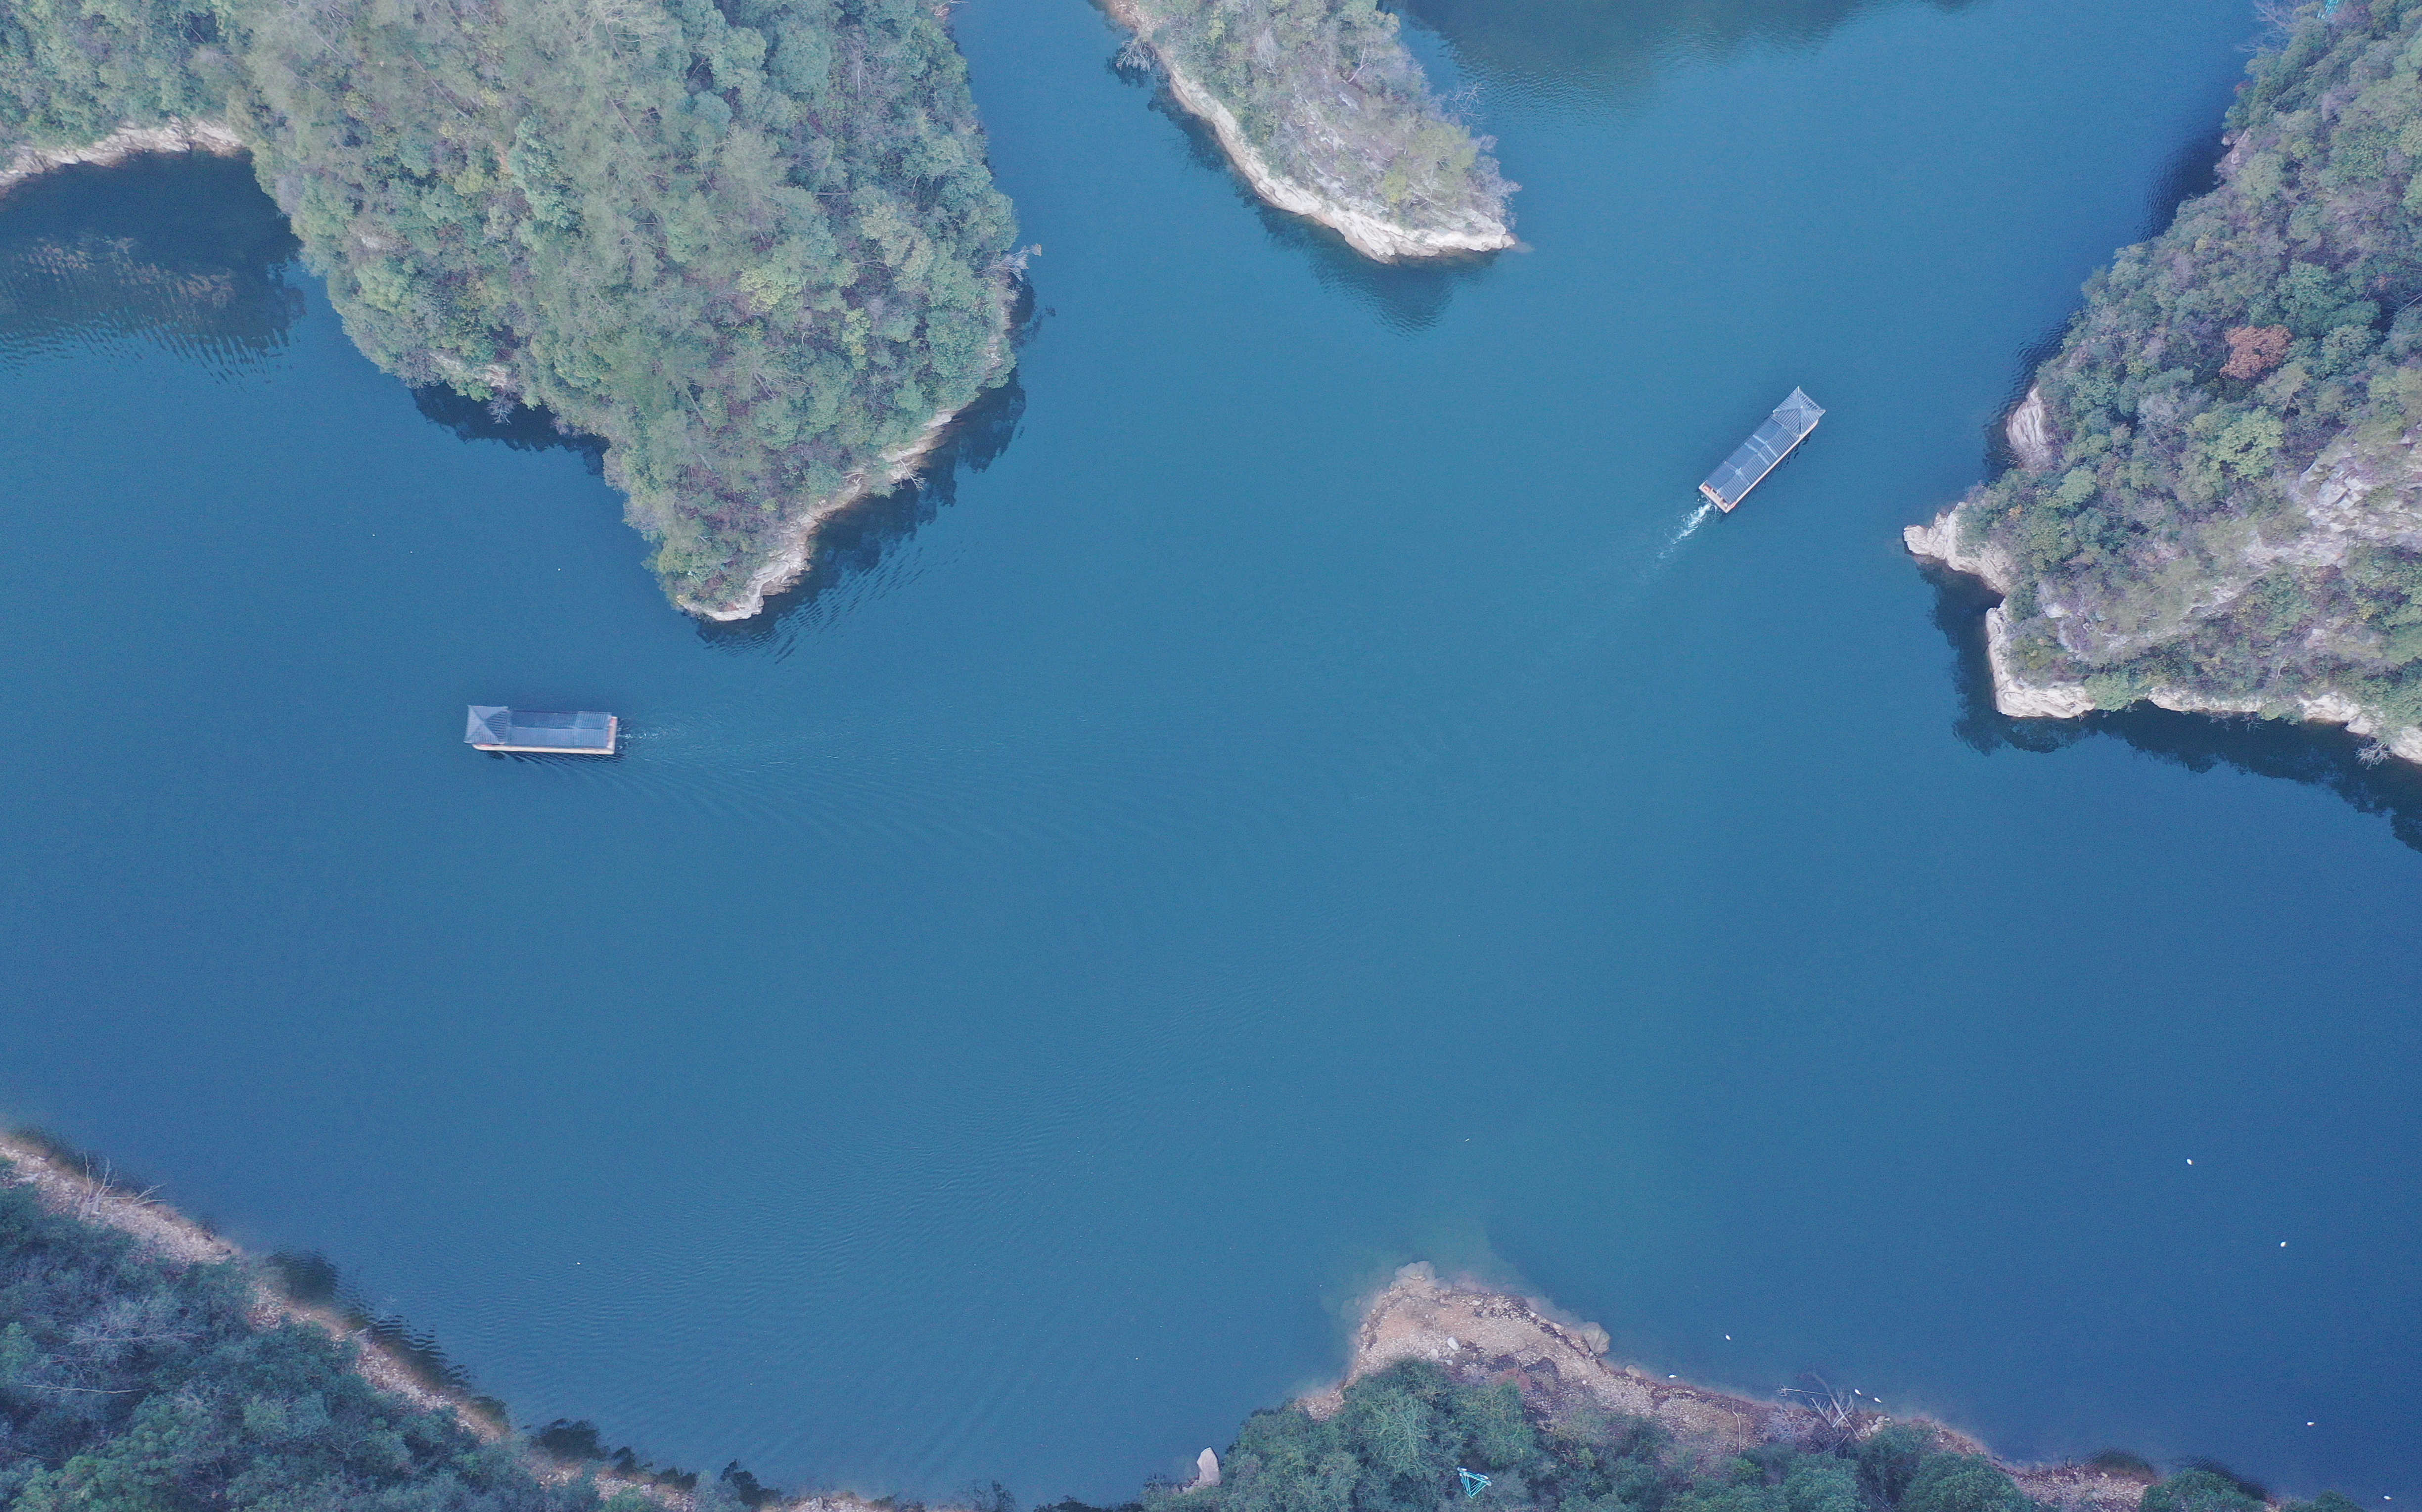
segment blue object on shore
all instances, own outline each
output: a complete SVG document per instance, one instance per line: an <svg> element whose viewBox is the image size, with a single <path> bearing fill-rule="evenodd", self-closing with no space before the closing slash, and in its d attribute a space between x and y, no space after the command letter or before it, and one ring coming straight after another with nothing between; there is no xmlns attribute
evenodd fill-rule
<svg viewBox="0 0 2422 1512"><path fill-rule="evenodd" d="M1476 1498L1491 1483L1488 1476L1457 1466L1457 1472L1467 1499Z"/></svg>

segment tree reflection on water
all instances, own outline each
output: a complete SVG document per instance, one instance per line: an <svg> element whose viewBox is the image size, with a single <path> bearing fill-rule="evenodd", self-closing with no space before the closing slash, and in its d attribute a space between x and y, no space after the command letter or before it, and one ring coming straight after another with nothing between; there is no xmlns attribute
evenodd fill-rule
<svg viewBox="0 0 2422 1512"><path fill-rule="evenodd" d="M1648 91L1659 72L1682 64L1720 60L1754 44L1793 50L1816 47L1856 14L1908 4L1924 4L1944 11L1964 8L1972 0L1397 0L1392 8L1443 39L1470 76L1528 103L1619 105Z"/></svg>
<svg viewBox="0 0 2422 1512"><path fill-rule="evenodd" d="M2000 597L1974 579L1928 565L1922 570L1938 591L1934 620L1957 652L1959 713L1952 728L1962 743L1988 755L2005 748L2039 753L2056 751L2096 735L2109 735L2155 759L2199 773L2223 768L2306 783L2335 793L2361 812L2385 815L2397 839L2422 851L2422 768L2383 755L2375 745L2338 727L2241 717L2218 717L2181 714L2147 706L2069 720L2012 719L1995 707L1982 619Z"/></svg>
<svg viewBox="0 0 2422 1512"><path fill-rule="evenodd" d="M229 374L257 367L283 347L304 307L303 293L288 277L299 244L244 161L196 156L139 158L116 167L71 166L23 185L0 201L0 364L16 365L49 352L141 339Z"/></svg>

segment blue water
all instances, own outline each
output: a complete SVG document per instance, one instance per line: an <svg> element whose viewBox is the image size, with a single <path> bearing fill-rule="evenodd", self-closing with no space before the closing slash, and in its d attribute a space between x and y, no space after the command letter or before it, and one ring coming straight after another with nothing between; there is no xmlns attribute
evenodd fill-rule
<svg viewBox="0 0 2422 1512"><path fill-rule="evenodd" d="M2146 719L2062 733L2013 728L1975 704L1973 600L1928 582L1896 542L1988 466L1986 432L2087 273L2206 173L2252 18L2214 0L1680 5L1420 5L1417 46L1498 137L1529 248L1471 270L1376 270L1250 203L1190 134L1109 65L1117 39L1077 0L980 0L956 22L1033 262L1040 318L1019 376L926 495L889 501L770 623L706 631L666 608L589 454L407 392L357 355L234 166L189 164L60 177L0 210L0 1109L101 1151L250 1245L321 1250L532 1423L567 1415L687 1466L931 1496L996 1476L1026 1497L1120 1497L1338 1364L1349 1300L1417 1256L1542 1289L1650 1368L1769 1392L1807 1371L1975 1429L2005 1454L2217 1455L2285 1489L2422 1494L2409 1410L2422 1374L2422 1207L2414 1203L2422 795L2337 742ZM485 758L458 743L468 701L616 709L633 732L620 762ZM1690 530L1695 480L1795 383L1832 413L1741 512Z"/></svg>

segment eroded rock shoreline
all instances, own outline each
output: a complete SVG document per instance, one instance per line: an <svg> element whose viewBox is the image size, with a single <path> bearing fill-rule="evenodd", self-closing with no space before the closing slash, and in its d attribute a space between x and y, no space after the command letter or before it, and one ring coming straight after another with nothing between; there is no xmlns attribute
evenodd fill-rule
<svg viewBox="0 0 2422 1512"><path fill-rule="evenodd" d="M1863 1437L1899 1420L1930 1428L1956 1453L1988 1454L1974 1437L1921 1418L1895 1419L1871 1399L1762 1400L1664 1377L1610 1360L1606 1330L1564 1316L1544 1301L1472 1281L1443 1281L1428 1264L1415 1264L1364 1301L1343 1378L1294 1404L1318 1419L1339 1410L1346 1385L1408 1359L1427 1362L1468 1382L1511 1381L1536 1408L1551 1413L1577 1403L1657 1422L1686 1446L1725 1455L1832 1436ZM31 1185L45 1206L121 1232L167 1259L198 1266L245 1260L243 1251L197 1222L30 1139L0 1132L0 1182ZM298 1322L356 1346L355 1367L371 1385L419 1410L450 1412L486 1442L509 1440L512 1431L487 1404L433 1380L338 1310L297 1301L256 1278L253 1318L262 1328ZM2135 1512L2147 1481L2082 1465L2027 1466L1996 1461L2031 1498L2066 1512ZM593 1473L601 1491L637 1490L678 1512L691 1500L676 1488L527 1449L532 1472L557 1481ZM889 1504L838 1491L769 1504L770 1512L877 1512ZM1206 1449L1191 1488L1219 1485L1218 1459Z"/></svg>
<svg viewBox="0 0 2422 1512"><path fill-rule="evenodd" d="M21 148L0 172L0 197L24 182L61 168L81 165L110 166L141 155L163 155L199 151L220 156L239 156L247 150L244 142L222 122L172 120L159 127L123 126L106 137L83 147L60 149Z"/></svg>
<svg viewBox="0 0 2422 1512"><path fill-rule="evenodd" d="M1274 168L1247 137L1234 112L1179 65L1155 39L1155 24L1130 0L1102 0L1108 13L1149 51L1179 104L1208 126L1234 167L1261 198L1279 209L1329 228L1363 255L1384 262L1486 253L1518 245L1510 228L1501 220L1475 213L1464 215L1455 227L1431 230L1413 228L1340 203Z"/></svg>
<svg viewBox="0 0 2422 1512"><path fill-rule="evenodd" d="M1997 710L2012 718L2075 719L2095 712L2099 706L2084 682L2029 680L2017 671L2008 654L2009 623L2005 605L1996 604L1985 615L1986 647ZM2348 448L2330 448L2297 478L2289 493L2305 508L2311 533L2325 550L2359 531L2352 516L2380 482L2364 477ZM2018 566L2005 552L1989 544L1972 553L1960 545L1960 505L1955 503L1927 523L1904 528L1903 543L1913 556L1979 580L2005 600L2020 585ZM2422 727L2386 728L2354 699L2332 688L2292 700L2294 715L2304 722L2339 725L2401 760L2422 764ZM2004 433L2020 466L2038 471L2051 465L2053 452L2039 386L2009 413ZM2223 701L2172 686L2156 686L2143 700L2171 712L2222 717L2273 713L2259 701Z"/></svg>

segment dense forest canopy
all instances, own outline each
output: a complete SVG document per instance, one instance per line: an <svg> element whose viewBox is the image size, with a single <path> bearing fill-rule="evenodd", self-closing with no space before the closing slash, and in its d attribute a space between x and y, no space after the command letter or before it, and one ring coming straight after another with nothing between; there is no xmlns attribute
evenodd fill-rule
<svg viewBox="0 0 2422 1512"><path fill-rule="evenodd" d="M211 66L219 59L217 16L211 0L13 0L0 8L0 163L20 147L77 147L101 139L122 125L155 126L173 118L215 115L226 98L224 74Z"/></svg>
<svg viewBox="0 0 2422 1512"><path fill-rule="evenodd" d="M1398 36L1399 19L1367 0L1120 0L1112 8L1137 19L1150 44L1233 112L1245 136L1277 171L1343 206L1421 231L1463 229L1503 221L1507 185L1482 141L1443 108Z"/></svg>
<svg viewBox="0 0 2422 1512"><path fill-rule="evenodd" d="M1651 1420L1610 1413L1583 1401L1529 1401L1514 1383L1461 1381L1425 1362L1406 1362L1352 1383L1335 1415L1318 1422L1296 1406L1262 1412L1249 1420L1222 1461L1223 1483L1215 1488L1149 1497L1150 1512L1443 1512L1462 1506L1476 1512L2040 1512L2007 1474L1989 1459L1945 1448L1932 1430L1908 1424L1825 1435L1820 1441L1767 1444L1741 1454L1677 1439ZM2232 1476L2213 1469L2194 1469L2146 1488L2142 1512L2266 1512L2266 1504ZM2326 1492L2311 1503L2288 1503L2290 1512L2355 1512L2348 1498ZM1463 1495L1465 1468L1488 1477L1477 1497ZM2104 1458L2154 1481L2142 1460L2113 1454Z"/></svg>
<svg viewBox="0 0 2422 1512"><path fill-rule="evenodd" d="M2124 251L2086 286L2086 305L2037 378L2048 433L2042 452L1962 501L1958 516L1964 548L1999 556L2014 587L2005 609L2010 661L2028 681L2082 683L2100 708L2150 697L2287 716L2334 693L2390 735L2422 723L2422 474L2413 451L2422 415L2422 0L2345 0L2331 12L2308 5L2277 47L2257 58L2226 123L2231 144L2217 190L2187 203L2162 236Z"/></svg>
<svg viewBox="0 0 2422 1512"><path fill-rule="evenodd" d="M510 1446L483 1444L449 1413L418 1410L376 1390L351 1367L351 1349L308 1325L255 1326L250 1281L235 1264L187 1265L149 1252L120 1233L42 1208L30 1186L0 1184L0 1506L14 1512L268 1512L342 1506L363 1512L597 1512L601 1500L589 1483L543 1485ZM653 1504L626 1493L612 1512L653 1512Z"/></svg>
<svg viewBox="0 0 2422 1512"><path fill-rule="evenodd" d="M1004 373L1012 215L991 181L962 60L931 8L912 0L39 0L0 19L0 148L88 142L118 124L208 114L236 127L359 346L383 367L415 383L443 383L476 399L522 400L610 443L608 465L676 602L706 612L750 606L818 505L846 492Z"/></svg>

